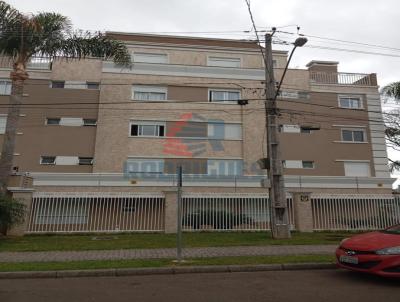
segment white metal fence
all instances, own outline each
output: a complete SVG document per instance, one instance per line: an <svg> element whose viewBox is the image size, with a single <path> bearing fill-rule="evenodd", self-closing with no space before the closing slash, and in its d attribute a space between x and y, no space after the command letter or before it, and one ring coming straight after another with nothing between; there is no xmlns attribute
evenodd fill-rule
<svg viewBox="0 0 400 302"><path fill-rule="evenodd" d="M34 196L32 206L29 218L27 233L48 233L61 232L65 233L90 232L130 232L135 231L144 232L148 231L152 232L164 230L164 196L143 195L93 196L56 195L58 196Z"/></svg>
<svg viewBox="0 0 400 302"><path fill-rule="evenodd" d="M183 195L182 216L183 231L258 231L270 229L270 208L268 196L251 194L192 194L192 195ZM292 207L292 200L289 196L288 200L289 212L289 222L293 227L294 221L294 215Z"/></svg>
<svg viewBox="0 0 400 302"><path fill-rule="evenodd" d="M400 198L395 198L391 196L359 195L331 195L333 196L314 195L311 200L312 202L312 210L314 226L314 230L362 230L381 229L394 224L400 223Z"/></svg>

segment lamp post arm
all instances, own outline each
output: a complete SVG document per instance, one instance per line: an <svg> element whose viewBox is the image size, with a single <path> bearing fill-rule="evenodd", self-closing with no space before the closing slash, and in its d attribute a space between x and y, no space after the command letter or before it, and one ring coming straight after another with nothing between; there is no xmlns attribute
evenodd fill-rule
<svg viewBox="0 0 400 302"><path fill-rule="evenodd" d="M283 82L285 76L288 69L289 64L291 60L295 50L298 47L295 45L291 52L286 65L280 81L274 97L274 100L276 100L280 92L280 89Z"/></svg>

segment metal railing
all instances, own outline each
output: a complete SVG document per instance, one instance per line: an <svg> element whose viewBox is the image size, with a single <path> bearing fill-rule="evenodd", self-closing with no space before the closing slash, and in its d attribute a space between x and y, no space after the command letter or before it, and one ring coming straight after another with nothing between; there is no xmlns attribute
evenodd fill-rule
<svg viewBox="0 0 400 302"><path fill-rule="evenodd" d="M372 75L368 74L341 73L316 72L310 72L310 78L311 82L321 84L331 84L348 85L371 86L377 85L373 80Z"/></svg>
<svg viewBox="0 0 400 302"><path fill-rule="evenodd" d="M204 231L261 231L270 229L270 206L268 196L251 194L213 194L207 195L203 194L199 195L184 195L182 199L183 203L182 210L182 229L189 232ZM292 205L292 198L288 196L289 218L289 222L294 229L294 215Z"/></svg>
<svg viewBox="0 0 400 302"><path fill-rule="evenodd" d="M155 195L134 195L102 196L80 196L66 195L53 197L45 196L39 196L33 198L29 219L27 233L69 233L112 232L155 232L164 230L164 197Z"/></svg>
<svg viewBox="0 0 400 302"><path fill-rule="evenodd" d="M311 200L312 204L313 226L314 230L368 230L381 229L400 222L400 198L393 198L392 196L344 195L345 196L313 196Z"/></svg>

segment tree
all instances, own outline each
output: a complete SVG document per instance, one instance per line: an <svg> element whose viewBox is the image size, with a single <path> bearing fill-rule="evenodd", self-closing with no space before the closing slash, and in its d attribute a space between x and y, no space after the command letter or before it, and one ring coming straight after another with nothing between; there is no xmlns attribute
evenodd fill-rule
<svg viewBox="0 0 400 302"><path fill-rule="evenodd" d="M400 110L393 110L390 112L386 113L384 118L386 127L385 132L387 142L389 147L396 151L400 151ZM384 98L389 98L394 99L396 102L400 102L400 82L394 82L387 85L382 88L381 92ZM396 170L400 170L400 160L392 159L389 158L389 165L391 171Z"/></svg>
<svg viewBox="0 0 400 302"><path fill-rule="evenodd" d="M25 220L26 207L24 204L18 201L4 195L0 195L0 233L6 234L8 229L13 226L21 223Z"/></svg>
<svg viewBox="0 0 400 302"><path fill-rule="evenodd" d="M91 57L106 59L112 59L117 65L130 66L130 55L125 45L121 42L112 39L101 33L91 34L87 32L74 33L69 19L61 14L44 12L33 15L24 15L4 1L0 1L0 56L9 58L13 65L13 70L10 75L12 85L6 126L0 160L0 193L5 194L11 170L16 138L16 133L22 100L24 84L29 77L26 67L31 58L35 56L53 59L57 57L65 57L71 59L80 59Z"/></svg>

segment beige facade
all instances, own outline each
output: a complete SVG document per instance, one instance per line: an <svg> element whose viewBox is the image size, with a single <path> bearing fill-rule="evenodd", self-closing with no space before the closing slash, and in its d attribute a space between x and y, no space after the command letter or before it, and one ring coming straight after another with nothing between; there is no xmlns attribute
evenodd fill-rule
<svg viewBox="0 0 400 302"><path fill-rule="evenodd" d="M50 70L32 70L26 87L14 162L20 172L30 172L34 177L36 191L89 192L161 192L175 184L171 179L141 178L140 173L146 171L144 160L160 173L173 175L177 165L184 165L187 174L200 174L201 178L192 177L185 190L196 192L263 192L262 181L266 173L256 164L260 158L267 157L263 85L264 69L259 47L253 42L225 40L109 33L113 36L124 41L135 59L131 68L116 67L111 63L93 59L78 61L56 60ZM392 181L386 166L386 153L376 75L341 74L337 72L337 62L312 61L306 69L289 70L282 86L282 93L279 100L282 149L282 158L285 162L285 181L288 192L306 190L310 192L345 193L390 193ZM287 59L286 52L277 51L273 53L276 79L280 79ZM130 162L141 172L132 177L124 175L124 170ZM71 124L46 124L48 118L65 120ZM42 156L56 156L54 164L43 164ZM75 124L77 119L97 121L96 125ZM90 164L80 164L80 158L94 158ZM0 77L7 78L9 70L4 68L0 70ZM63 82L64 88L52 88L52 82ZM235 98L248 100L248 105L238 105ZM8 104L8 96L0 96L1 104ZM221 96L230 101L209 100ZM154 129L152 135L140 135ZM97 89L90 84L100 84ZM7 113L4 106L1 113Z"/></svg>

